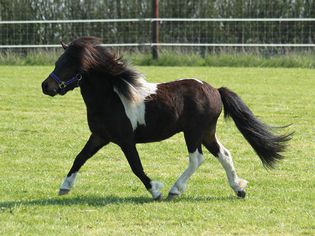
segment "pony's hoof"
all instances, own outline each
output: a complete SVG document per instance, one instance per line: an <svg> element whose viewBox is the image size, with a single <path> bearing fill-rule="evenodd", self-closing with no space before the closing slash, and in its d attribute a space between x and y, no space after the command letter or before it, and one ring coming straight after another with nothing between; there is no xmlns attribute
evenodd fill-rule
<svg viewBox="0 0 315 236"><path fill-rule="evenodd" d="M241 198L245 198L246 194L246 192L244 191L238 191L237 194L238 197Z"/></svg>
<svg viewBox="0 0 315 236"><path fill-rule="evenodd" d="M179 197L179 194L169 192L167 199L169 201L173 200Z"/></svg>
<svg viewBox="0 0 315 236"><path fill-rule="evenodd" d="M163 197L161 193L159 196L153 199L155 201L160 201L164 198Z"/></svg>
<svg viewBox="0 0 315 236"><path fill-rule="evenodd" d="M59 196L68 194L70 190L71 189L60 189L58 194Z"/></svg>

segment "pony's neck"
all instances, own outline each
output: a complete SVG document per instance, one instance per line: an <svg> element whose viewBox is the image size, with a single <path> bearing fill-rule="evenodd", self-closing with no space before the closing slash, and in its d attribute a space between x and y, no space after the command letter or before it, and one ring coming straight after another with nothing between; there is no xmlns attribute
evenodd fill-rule
<svg viewBox="0 0 315 236"><path fill-rule="evenodd" d="M81 90L81 94L87 106L89 106L92 104L93 107L97 106L98 103L100 106L104 106L108 101L109 103L114 95L113 87L111 83L109 77L107 80L108 75L101 74L97 73L92 73L85 76L80 86Z"/></svg>

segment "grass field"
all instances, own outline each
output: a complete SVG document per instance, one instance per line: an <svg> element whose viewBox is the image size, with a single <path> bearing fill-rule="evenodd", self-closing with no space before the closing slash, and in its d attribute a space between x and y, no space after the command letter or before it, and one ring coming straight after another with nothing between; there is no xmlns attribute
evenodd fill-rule
<svg viewBox="0 0 315 236"><path fill-rule="evenodd" d="M160 82L173 80L182 77L196 77L206 81L217 87L226 86L238 93L258 117L272 125L294 124L286 132L296 131L294 137L291 141L286 154L286 159L279 164L275 170L269 171L263 168L259 160L231 121L227 122L220 118L217 134L221 141L232 153L239 175L249 181L246 199L237 199L228 185L223 168L210 154L205 153L206 161L190 180L186 193L175 201L153 202L138 179L133 175L122 153L115 145L111 144L104 148L82 168L75 187L69 195L61 197L57 196L58 190L76 155L82 148L89 135L86 119L85 108L78 89L62 97L52 98L42 95L40 85L53 67L36 66L30 67L0 66L0 235L230 235L234 234L251 235L315 235L315 225L315 70L301 69L178 67L138 67L150 81ZM149 176L164 183L163 195L167 195L168 191L177 178L187 166L188 158L183 138L180 134L162 142L137 146L145 168Z"/></svg>

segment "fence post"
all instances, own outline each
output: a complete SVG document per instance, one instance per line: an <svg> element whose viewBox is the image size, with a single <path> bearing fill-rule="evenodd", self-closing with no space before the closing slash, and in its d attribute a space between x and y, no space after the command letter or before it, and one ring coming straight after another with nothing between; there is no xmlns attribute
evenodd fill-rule
<svg viewBox="0 0 315 236"><path fill-rule="evenodd" d="M159 22L157 21L153 21L151 22L152 32L152 43L158 43L159 39ZM159 17L158 13L159 9L158 8L158 0L152 0L152 20L153 18L157 18ZM158 46L157 45L153 45L152 48L152 55L153 59L158 59L159 54L158 50Z"/></svg>

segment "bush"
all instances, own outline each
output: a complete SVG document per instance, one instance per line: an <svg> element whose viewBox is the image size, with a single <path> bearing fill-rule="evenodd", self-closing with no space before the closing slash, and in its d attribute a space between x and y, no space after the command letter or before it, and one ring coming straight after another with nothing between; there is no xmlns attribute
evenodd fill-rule
<svg viewBox="0 0 315 236"><path fill-rule="evenodd" d="M294 52L281 55L277 54L272 56L265 56L260 53L249 53L231 52L229 53L225 52L205 55L204 57L196 53L185 53L164 51L160 54L159 59L155 60L152 57L150 53L144 53L136 52L122 53L125 59L135 65L142 66L215 66L238 67L286 67L315 68L315 54L310 52L298 53ZM63 51L52 51L38 50L30 52L24 56L18 53L10 52L0 53L0 64L5 65L53 65L61 53Z"/></svg>

